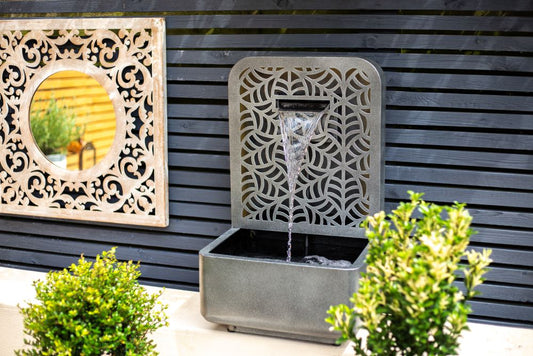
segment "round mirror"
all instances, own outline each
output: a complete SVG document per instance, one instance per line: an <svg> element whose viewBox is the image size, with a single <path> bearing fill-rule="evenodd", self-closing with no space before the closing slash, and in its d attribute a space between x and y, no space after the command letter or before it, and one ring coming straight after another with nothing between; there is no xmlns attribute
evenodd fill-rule
<svg viewBox="0 0 533 356"><path fill-rule="evenodd" d="M30 125L33 137L41 152L53 163L62 168L70 170L85 170L92 167L105 157L113 143L116 127L116 121L114 108L107 92L93 77L82 72L70 70L57 72L44 80L38 88L33 97L30 109Z"/></svg>

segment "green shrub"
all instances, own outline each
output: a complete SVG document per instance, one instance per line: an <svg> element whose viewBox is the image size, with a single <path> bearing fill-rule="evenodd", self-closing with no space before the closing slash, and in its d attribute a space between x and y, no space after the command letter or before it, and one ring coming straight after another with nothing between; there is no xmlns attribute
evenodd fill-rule
<svg viewBox="0 0 533 356"><path fill-rule="evenodd" d="M23 341L29 348L17 351L17 355L52 355L56 356L123 355L156 355L154 342L148 339L148 334L162 326L167 325L167 318L164 311L167 307L157 300L162 291L156 294L148 294L137 280L140 275L138 269L139 265L131 262L117 262L114 248L97 257L94 263L85 260L82 255L77 263L62 271L48 273L45 281L34 281L37 303L31 303L25 308L20 308L23 316L24 331L31 337Z"/></svg>
<svg viewBox="0 0 533 356"><path fill-rule="evenodd" d="M43 153L45 155L60 153L66 153L68 144L73 141L78 140L82 134L82 127L76 125L76 121L74 113L67 107L58 105L57 101L53 98L49 99L48 107L43 111L39 110L31 113L30 124L33 136L37 145Z"/></svg>
<svg viewBox="0 0 533 356"><path fill-rule="evenodd" d="M477 294L474 288L481 284L489 262L490 249L480 253L472 251L465 252L473 231L469 228L472 219L462 203L451 207L425 203L421 198L423 194L410 192L411 202L401 203L388 217L382 212L367 218L363 224L369 241L366 273L362 273L359 288L352 298L353 308L346 305L331 306L327 322L333 325L332 329L342 332L339 341L353 340L356 355L448 355L457 354L458 340L461 332L467 328L467 316L472 310L466 302ZM466 293L462 292L454 283L459 270L463 270ZM466 258L467 267L458 263ZM418 210L418 219L412 216Z"/></svg>

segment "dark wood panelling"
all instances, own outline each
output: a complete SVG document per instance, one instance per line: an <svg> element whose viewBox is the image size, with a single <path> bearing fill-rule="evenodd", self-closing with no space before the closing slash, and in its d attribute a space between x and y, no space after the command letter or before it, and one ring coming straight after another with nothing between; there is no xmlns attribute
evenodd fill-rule
<svg viewBox="0 0 533 356"><path fill-rule="evenodd" d="M144 283L197 290L198 276L197 251L230 227L230 189L228 127L227 82L230 69L239 60L247 56L358 56L373 61L383 68L386 86L385 179L386 211L396 208L397 202L407 198L406 190L424 191L426 200L442 203L466 202L473 217L473 228L479 232L470 239L473 249L492 248L494 263L481 290L484 294L473 303L474 317L495 322L533 326L533 55L533 1L485 0L474 1L406 0L319 1L315 0L185 0L176 2L165 0L127 0L111 1L52 0L48 1L0 1L0 17L28 17L57 13L67 16L166 16L170 225L166 228L111 226L5 216L0 216L0 261L2 265L47 269L62 268L77 260L81 252L90 258L105 249L116 245L119 258L140 260Z"/></svg>

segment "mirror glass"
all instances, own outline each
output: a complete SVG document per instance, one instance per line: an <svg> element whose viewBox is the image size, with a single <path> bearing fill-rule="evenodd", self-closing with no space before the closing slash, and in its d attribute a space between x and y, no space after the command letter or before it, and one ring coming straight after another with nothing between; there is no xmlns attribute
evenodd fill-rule
<svg viewBox="0 0 533 356"><path fill-rule="evenodd" d="M72 70L55 72L43 81L39 86L33 97L30 110L30 125L33 137L41 152L53 163L62 168L70 170L85 170L91 168L105 157L113 143L116 127L116 120L114 108L107 92L96 79L87 74Z"/></svg>

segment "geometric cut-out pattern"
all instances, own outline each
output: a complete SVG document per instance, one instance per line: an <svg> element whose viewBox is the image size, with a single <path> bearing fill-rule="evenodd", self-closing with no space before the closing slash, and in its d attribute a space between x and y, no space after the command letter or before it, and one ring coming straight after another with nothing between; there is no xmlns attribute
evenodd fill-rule
<svg viewBox="0 0 533 356"><path fill-rule="evenodd" d="M377 211L381 205L381 141L381 79L377 70L366 61L356 58L351 61L344 59L336 67L334 58L324 67L324 58L313 64L312 58L306 58L308 65L302 64L301 58L283 58L279 64L272 58L261 58L237 64L232 77L238 79L238 84L230 84L230 98L238 100L230 108L232 153L239 153L232 167L233 180L238 175L238 182L233 182L232 188L238 188L237 197L234 201L239 209L232 214L238 225L254 225L255 220L262 227L276 225L280 231L286 229L289 213L287 175L281 138L276 100L280 98L330 100L329 109L320 122L309 145L296 188L294 219L296 230L306 232L334 230L351 236L366 216Z"/></svg>

